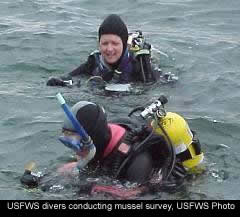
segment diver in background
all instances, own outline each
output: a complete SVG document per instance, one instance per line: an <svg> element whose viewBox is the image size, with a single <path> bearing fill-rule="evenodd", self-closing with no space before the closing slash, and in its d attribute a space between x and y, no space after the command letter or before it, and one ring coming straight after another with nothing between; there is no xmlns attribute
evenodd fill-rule
<svg viewBox="0 0 240 217"><path fill-rule="evenodd" d="M87 74L93 77L99 77L108 82L112 81L114 83L127 83L139 81L146 82L153 82L158 80L160 75L160 70L153 70L151 64L151 45L145 42L141 32L137 31L137 40L133 39L133 35L129 37L127 26L118 15L110 14L103 22L100 26L98 31L99 47L99 51L91 53L86 62L82 64L74 70L68 74L58 78L50 77L46 84L49 86L67 86L69 80L71 81L72 77ZM134 47L130 47L129 44L132 44L134 40Z"/></svg>

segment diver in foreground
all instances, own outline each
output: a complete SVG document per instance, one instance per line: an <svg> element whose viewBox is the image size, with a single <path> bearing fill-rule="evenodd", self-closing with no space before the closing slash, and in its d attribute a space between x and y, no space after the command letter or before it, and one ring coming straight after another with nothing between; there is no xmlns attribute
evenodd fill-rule
<svg viewBox="0 0 240 217"><path fill-rule="evenodd" d="M130 112L128 118L120 118L113 121L107 121L107 115L102 107L94 103L85 101L77 102L70 110L62 97L59 93L58 97L66 114L62 130L62 135L58 138L64 145L74 150L77 156L77 161L68 163L61 167L58 171L63 174L72 172L77 169L80 173L84 169L86 170L91 169L117 180L134 182L139 183L137 187L133 189L120 190L113 186L106 186L94 184L88 187L88 193L101 192L110 193L111 195L126 198L148 192L171 191L179 187L183 182L187 175L192 173L202 163L204 156L198 139L195 132L190 129L186 121L180 115L170 112L166 112L164 106L167 102L166 98L162 96L148 107L139 107ZM27 170L21 179L23 184L34 187L38 186L40 178L33 175ZM135 112L141 113L134 116ZM80 180L82 175L79 175Z"/></svg>

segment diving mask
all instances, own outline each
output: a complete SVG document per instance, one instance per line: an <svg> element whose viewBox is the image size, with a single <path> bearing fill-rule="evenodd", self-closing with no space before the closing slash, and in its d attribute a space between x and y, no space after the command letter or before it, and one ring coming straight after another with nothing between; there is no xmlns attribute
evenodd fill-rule
<svg viewBox="0 0 240 217"><path fill-rule="evenodd" d="M94 158L96 151L96 149L94 145L86 146L86 145L84 146L81 142L81 136L77 133L72 131L64 130L63 131L63 135L60 136L59 139L65 146L75 151L78 156L80 157L77 164L77 168L80 169L84 168L92 158Z"/></svg>
<svg viewBox="0 0 240 217"><path fill-rule="evenodd" d="M81 142L81 138L79 134L75 132L64 130L62 135L59 138L60 141L67 147L74 150L76 152L82 151L83 145Z"/></svg>

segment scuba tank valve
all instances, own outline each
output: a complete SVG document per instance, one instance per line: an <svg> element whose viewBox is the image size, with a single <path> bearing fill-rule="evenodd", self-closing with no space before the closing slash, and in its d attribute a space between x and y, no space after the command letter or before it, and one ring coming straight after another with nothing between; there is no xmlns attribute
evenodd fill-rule
<svg viewBox="0 0 240 217"><path fill-rule="evenodd" d="M156 113L158 117L164 117L166 114L166 112L164 108L164 103L165 105L168 101L167 98L163 95L161 95L156 101L149 106L144 109L141 113L140 116L144 119L145 119L151 116L154 116L155 114Z"/></svg>

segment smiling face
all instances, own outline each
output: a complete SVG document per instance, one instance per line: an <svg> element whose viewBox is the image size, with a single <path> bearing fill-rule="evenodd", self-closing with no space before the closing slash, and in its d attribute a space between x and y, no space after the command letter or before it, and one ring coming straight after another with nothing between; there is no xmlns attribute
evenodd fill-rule
<svg viewBox="0 0 240 217"><path fill-rule="evenodd" d="M122 54L123 50L123 44L121 39L119 36L111 34L103 34L100 39L99 44L99 48L102 55L107 64L113 64L117 62L120 58Z"/></svg>

